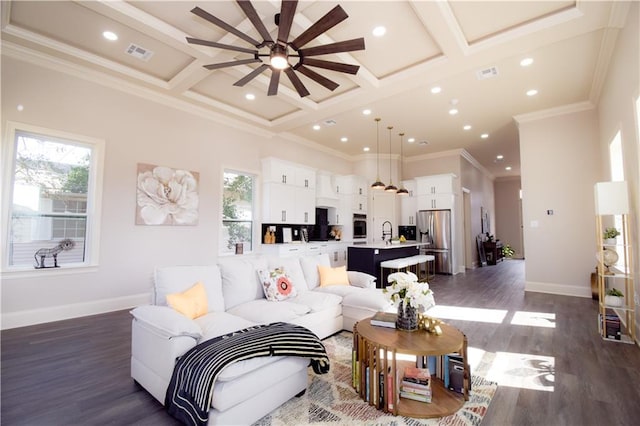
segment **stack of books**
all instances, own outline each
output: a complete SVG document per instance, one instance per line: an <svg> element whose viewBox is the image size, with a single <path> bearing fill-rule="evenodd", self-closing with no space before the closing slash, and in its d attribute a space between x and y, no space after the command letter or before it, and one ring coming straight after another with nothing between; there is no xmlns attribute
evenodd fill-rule
<svg viewBox="0 0 640 426"><path fill-rule="evenodd" d="M430 403L432 399L431 380L430 372L428 368L420 368L412 366L405 367L400 387L400 397L427 403Z"/></svg>
<svg viewBox="0 0 640 426"><path fill-rule="evenodd" d="M381 312L377 312L370 320L371 325L390 328L396 328L397 313Z"/></svg>
<svg viewBox="0 0 640 426"><path fill-rule="evenodd" d="M601 314L599 314L599 327L601 331L603 327L604 329L606 338L610 339L621 340L621 325L620 318L615 314L606 314L603 322Z"/></svg>

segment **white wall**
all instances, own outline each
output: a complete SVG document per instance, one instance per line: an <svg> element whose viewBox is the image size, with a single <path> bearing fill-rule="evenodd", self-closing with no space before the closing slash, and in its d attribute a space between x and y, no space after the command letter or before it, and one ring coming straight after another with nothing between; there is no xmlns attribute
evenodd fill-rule
<svg viewBox="0 0 640 426"><path fill-rule="evenodd" d="M104 139L106 146L99 267L97 271L73 274L43 273L34 278L13 278L3 273L1 293L2 327L6 328L130 307L146 301L151 287L151 275L155 266L181 264L203 264L215 262L221 209L222 170L227 167L259 173L261 157L273 156L336 173L351 173L352 163L341 157L298 144L234 129L183 111L84 80L2 56L2 118L3 128L7 120ZM150 163L200 172L199 225L190 227L168 226L138 226L134 225L136 193L136 163ZM18 104L25 105L22 113L16 110Z"/></svg>
<svg viewBox="0 0 640 426"><path fill-rule="evenodd" d="M496 225L495 234L505 245L509 244L514 251L514 258L524 258L521 224L521 205L519 195L521 187L521 181L520 177L510 177L496 180L494 184L495 192L495 206Z"/></svg>
<svg viewBox="0 0 640 426"><path fill-rule="evenodd" d="M600 174L597 115L593 108L571 113L565 109L527 117L521 117L519 125L523 198L524 248L526 255L526 290L591 297L590 276L595 266L595 219L594 215L593 186ZM548 215L546 210L553 210L553 215Z"/></svg>

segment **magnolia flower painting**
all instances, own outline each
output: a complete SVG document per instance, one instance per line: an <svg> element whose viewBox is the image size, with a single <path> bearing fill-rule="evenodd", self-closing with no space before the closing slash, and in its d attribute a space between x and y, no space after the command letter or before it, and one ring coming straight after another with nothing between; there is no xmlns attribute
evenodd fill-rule
<svg viewBox="0 0 640 426"><path fill-rule="evenodd" d="M138 164L136 224L147 225L196 225L198 221L198 209L199 199L198 195L199 173L146 164Z"/></svg>

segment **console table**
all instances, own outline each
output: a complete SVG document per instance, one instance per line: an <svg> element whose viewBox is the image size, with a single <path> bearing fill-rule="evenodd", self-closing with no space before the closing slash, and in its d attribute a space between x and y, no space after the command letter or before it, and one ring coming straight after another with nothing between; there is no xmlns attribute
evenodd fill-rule
<svg viewBox="0 0 640 426"><path fill-rule="evenodd" d="M443 333L439 336L423 330L410 332L371 325L370 318L354 324L353 339L354 388L358 391L361 398L385 412L416 418L443 417L457 412L469 398L470 384L470 373L467 358L467 340L465 335L456 328L444 323L440 324ZM398 354L413 355L417 357L440 356L456 352L462 357L464 366L463 379L463 393L458 393L445 388L443 382L432 374L432 403L425 403L399 397L398 362Z"/></svg>

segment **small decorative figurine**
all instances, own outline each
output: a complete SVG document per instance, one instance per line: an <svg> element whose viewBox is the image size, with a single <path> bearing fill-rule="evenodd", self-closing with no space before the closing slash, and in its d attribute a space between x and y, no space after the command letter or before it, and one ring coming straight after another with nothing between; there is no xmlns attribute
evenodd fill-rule
<svg viewBox="0 0 640 426"><path fill-rule="evenodd" d="M62 239L58 245L52 248L41 248L35 252L34 257L36 264L34 267L36 269L46 268L59 267L57 260L57 255L63 251L67 251L73 249L75 245L74 241L70 239ZM52 266L45 266L45 257L53 257L54 265Z"/></svg>
<svg viewBox="0 0 640 426"><path fill-rule="evenodd" d="M433 333L437 335L442 335L442 330L439 324L443 322L436 318L430 317L425 315L419 314L418 323L419 321L419 328L428 331L429 333Z"/></svg>

